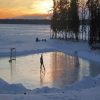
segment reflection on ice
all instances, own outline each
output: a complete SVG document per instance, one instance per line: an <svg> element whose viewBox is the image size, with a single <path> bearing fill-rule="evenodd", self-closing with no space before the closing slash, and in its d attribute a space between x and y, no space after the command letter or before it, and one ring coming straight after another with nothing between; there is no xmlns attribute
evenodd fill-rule
<svg viewBox="0 0 100 100"><path fill-rule="evenodd" d="M9 63L10 65L10 71L11 71L10 73L11 77L10 75L11 79L11 83L14 83L14 81L16 77L16 60L11 60L13 61ZM15 76L15 77L14 78L14 76Z"/></svg>
<svg viewBox="0 0 100 100"><path fill-rule="evenodd" d="M40 69L40 84L42 88L43 86L45 76L46 70L42 69Z"/></svg>
<svg viewBox="0 0 100 100"><path fill-rule="evenodd" d="M90 63L89 62L85 60L79 59L80 64L79 71L80 69L79 74L79 79L81 79L85 76L83 75L88 76L90 75Z"/></svg>
<svg viewBox="0 0 100 100"><path fill-rule="evenodd" d="M89 60L84 60L84 59L68 55L63 54L65 53L57 52L51 52L49 53L45 53L43 54L43 58L45 69L41 69L40 64L40 60L41 54L37 54L25 56L17 57L16 61L14 60L10 63L8 62L9 58L0 58L0 78L1 78L11 84L13 83L14 84L19 83L23 84L26 88L31 89L37 88L45 86L51 87L55 87L62 88L69 84L71 84L78 80L80 80L85 76L95 76L99 74L100 74L100 64L97 64L93 62L87 61Z"/></svg>

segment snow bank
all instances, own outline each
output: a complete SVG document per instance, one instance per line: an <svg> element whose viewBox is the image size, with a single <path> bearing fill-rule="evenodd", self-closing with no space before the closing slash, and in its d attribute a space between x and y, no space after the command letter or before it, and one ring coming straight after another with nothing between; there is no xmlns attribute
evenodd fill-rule
<svg viewBox="0 0 100 100"><path fill-rule="evenodd" d="M63 89L50 88L46 87L40 89L36 89L31 91L27 90L27 91L23 89L21 87L21 92L23 90L23 93L19 94L18 93L16 94L17 93L11 94L0 94L0 100L42 100L40 99L47 100L100 100L100 75L94 78L90 77L86 77L81 81L77 82L74 84ZM4 85L8 85L7 84L5 81L1 80L0 81L0 89L1 91L1 87ZM12 85L7 86L12 88L9 88L13 90L14 91L16 90L14 89L19 87L15 86L14 87L16 88L13 88L12 86L14 85ZM24 86L20 86L22 87ZM8 91L9 93L9 90Z"/></svg>
<svg viewBox="0 0 100 100"><path fill-rule="evenodd" d="M75 83L71 85L69 85L62 89L53 88L45 87L41 88L37 88L33 90L29 90L24 87L20 84L9 84L4 81L5 80L0 79L0 93L22 93L22 94L30 92L31 93L39 94L44 93L60 93L71 90L78 90L78 91L83 89L87 89L91 88L98 87L100 86L100 75L98 75L98 76L94 78L92 77L84 77L83 80L78 81Z"/></svg>
<svg viewBox="0 0 100 100"><path fill-rule="evenodd" d="M20 84L9 84L5 81L1 79L0 80L0 94L1 94L5 93L3 94L13 93L11 94L15 93L13 94L18 93L25 93L23 92L28 91L25 87Z"/></svg>
<svg viewBox="0 0 100 100"><path fill-rule="evenodd" d="M88 89L96 87L100 87L100 75L94 78L92 77L84 77L83 80L78 81L75 83L71 85L66 86L65 88L61 89L52 88L44 87L40 89L36 89L31 92L36 93L61 93L67 91L71 90L69 91L75 90L73 91L78 90L79 91L83 89Z"/></svg>

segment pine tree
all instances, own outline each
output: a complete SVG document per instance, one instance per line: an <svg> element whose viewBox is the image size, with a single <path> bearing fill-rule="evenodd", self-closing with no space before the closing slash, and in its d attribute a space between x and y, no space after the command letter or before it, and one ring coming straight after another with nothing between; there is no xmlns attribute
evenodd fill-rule
<svg viewBox="0 0 100 100"><path fill-rule="evenodd" d="M90 17L90 33L89 44L91 45L95 45L95 43L100 43L100 1L98 0L88 0L87 3L88 9L89 7Z"/></svg>
<svg viewBox="0 0 100 100"><path fill-rule="evenodd" d="M57 23L58 15L57 8L57 4L56 0L53 0L53 15L51 19L51 28L53 31L53 33L52 38L56 38L57 36L57 25L58 21Z"/></svg>
<svg viewBox="0 0 100 100"><path fill-rule="evenodd" d="M69 24L70 32L71 30L74 34L75 32L75 36L76 40L78 40L79 26L79 21L78 8L78 0L71 0L70 5L70 9L69 18L69 22L70 20Z"/></svg>
<svg viewBox="0 0 100 100"><path fill-rule="evenodd" d="M72 32L74 34L72 35L76 35L75 36L78 41L79 23L78 8L78 1L76 0L71 0L71 2L68 1L70 0L53 0L53 15L51 21L51 29L53 30L53 34L52 36L53 38L57 38L57 34L63 34L64 38L67 39L67 34Z"/></svg>

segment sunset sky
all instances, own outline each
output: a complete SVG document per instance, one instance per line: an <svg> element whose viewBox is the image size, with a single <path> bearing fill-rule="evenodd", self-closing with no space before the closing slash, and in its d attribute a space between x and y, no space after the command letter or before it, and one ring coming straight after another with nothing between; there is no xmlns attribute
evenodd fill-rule
<svg viewBox="0 0 100 100"><path fill-rule="evenodd" d="M42 15L40 14L44 15L42 14L48 14L48 12L51 8L52 10L52 0L0 0L0 18L4 18L2 19L7 18L13 18L18 16L27 15L32 15L32 14L36 16L37 15Z"/></svg>

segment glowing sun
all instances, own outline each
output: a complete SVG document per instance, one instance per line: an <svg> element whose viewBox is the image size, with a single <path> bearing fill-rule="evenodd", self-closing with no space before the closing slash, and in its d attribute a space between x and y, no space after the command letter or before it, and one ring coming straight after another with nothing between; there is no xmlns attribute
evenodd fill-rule
<svg viewBox="0 0 100 100"><path fill-rule="evenodd" d="M37 13L43 14L47 14L49 10L50 11L52 8L52 4L53 6L52 0L51 1L47 0L49 1L46 0L44 1L37 1L31 5L31 8Z"/></svg>

